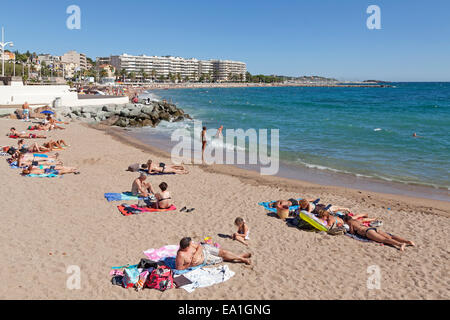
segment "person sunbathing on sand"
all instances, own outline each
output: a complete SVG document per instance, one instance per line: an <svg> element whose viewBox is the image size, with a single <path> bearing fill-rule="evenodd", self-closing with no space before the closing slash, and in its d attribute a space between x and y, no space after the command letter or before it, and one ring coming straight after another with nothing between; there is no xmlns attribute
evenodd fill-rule
<svg viewBox="0 0 450 320"><path fill-rule="evenodd" d="M191 238L187 237L180 240L180 248L177 253L175 265L177 270L184 270L191 267L195 267L204 264L209 265L218 264L224 262L234 262L243 263L250 265L251 263L250 258L252 254L249 253L237 255L229 251L223 250L207 244L203 244L194 243Z"/></svg>
<svg viewBox="0 0 450 320"><path fill-rule="evenodd" d="M172 200L171 196L169 191L167 191L168 186L166 182L162 182L159 186L162 192L155 195L157 201L155 204L155 208L158 209L166 209L170 207L172 203L168 200Z"/></svg>
<svg viewBox="0 0 450 320"><path fill-rule="evenodd" d="M67 167L59 167L59 170L55 167L45 168L47 169L42 169L35 167L31 165L32 166L29 166L25 169L22 172L23 175L36 174L34 175L49 174L61 175L68 174L72 174L70 173L76 174L80 174L80 173L77 168Z"/></svg>
<svg viewBox="0 0 450 320"><path fill-rule="evenodd" d="M328 228L344 226L344 220L337 216L332 215L328 210L324 209L318 209L317 214L317 216L321 221L325 223Z"/></svg>
<svg viewBox="0 0 450 320"><path fill-rule="evenodd" d="M49 124L35 124L37 125L30 126L26 129L32 131L34 130L41 131L49 131L51 127L51 125Z"/></svg>
<svg viewBox="0 0 450 320"><path fill-rule="evenodd" d="M57 122L52 116L50 115L48 115L46 119L47 122L50 126L50 130L60 129L61 130L65 130L65 128L63 127L61 127L56 124ZM58 123L62 123L60 122L58 122Z"/></svg>
<svg viewBox="0 0 450 320"><path fill-rule="evenodd" d="M40 153L49 151L51 150L45 147L40 147L37 143L33 143L31 146L27 146L24 142L24 139L22 139L18 141L18 149L21 150L26 150L26 152L33 153Z"/></svg>
<svg viewBox="0 0 450 320"><path fill-rule="evenodd" d="M10 131L11 132L6 135L11 138L31 139L37 139L35 138L42 139L40 138L45 139L46 137L47 136L32 134L31 133L29 134L24 132L20 133L14 128L11 128Z"/></svg>
<svg viewBox="0 0 450 320"><path fill-rule="evenodd" d="M244 219L239 217L235 219L235 224L238 228L237 232L232 235L232 239L237 241L247 246L248 246L248 244L245 240L249 240L249 228Z"/></svg>
<svg viewBox="0 0 450 320"><path fill-rule="evenodd" d="M150 174L153 173L171 173L182 174L186 174L190 173L183 167L185 166L177 165L166 165L157 167L153 162L152 160L148 160L147 163L142 165L142 168Z"/></svg>
<svg viewBox="0 0 450 320"><path fill-rule="evenodd" d="M39 165L62 165L62 162L60 161L56 161L53 159L43 158L27 160L23 159L25 158L25 154L20 154L17 160L17 165L20 169L21 168L34 164L32 163ZM11 161L14 162L14 160Z"/></svg>
<svg viewBox="0 0 450 320"><path fill-rule="evenodd" d="M51 152L54 149L63 149L64 147L68 147L68 146L64 140L61 139L56 141L50 140L50 141L43 144L43 146L50 149Z"/></svg>
<svg viewBox="0 0 450 320"><path fill-rule="evenodd" d="M298 201L294 199L290 199L288 200L279 200L269 205L270 207L278 209L277 210L277 214L280 219L284 220L288 218L290 212L289 208L292 206L296 206L298 205Z"/></svg>
<svg viewBox="0 0 450 320"><path fill-rule="evenodd" d="M406 246L406 245L415 246L414 242L406 240L398 236L390 235L382 231L375 228L368 227L364 225L359 221L354 219L350 216L346 215L343 220L349 227L349 233L353 234L357 234L368 239L381 243L393 246L403 252Z"/></svg>
<svg viewBox="0 0 450 320"><path fill-rule="evenodd" d="M141 173L139 177L135 179L132 185L132 189L131 191L134 196L138 196L146 198L147 197L151 194L155 193L153 188L150 182L145 182L146 178L147 180L147 176L145 173Z"/></svg>
<svg viewBox="0 0 450 320"><path fill-rule="evenodd" d="M57 160L59 157L59 153L55 153L55 155L49 155L44 158L36 157L33 153L29 153L21 152L18 150L12 147L11 146L7 152L7 153L11 155L10 161L15 161L20 159L23 161L35 161L33 160L40 161L44 161Z"/></svg>

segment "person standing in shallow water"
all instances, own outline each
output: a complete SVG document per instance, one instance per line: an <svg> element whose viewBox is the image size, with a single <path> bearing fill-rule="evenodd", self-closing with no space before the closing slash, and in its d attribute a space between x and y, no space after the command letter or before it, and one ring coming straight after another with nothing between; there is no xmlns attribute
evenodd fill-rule
<svg viewBox="0 0 450 320"><path fill-rule="evenodd" d="M219 138L223 137L223 132L222 134L223 129L223 125L221 125L218 129L216 134L216 138Z"/></svg>
<svg viewBox="0 0 450 320"><path fill-rule="evenodd" d="M202 131L201 134L202 150L202 163L204 163L204 154L206 147L207 141L206 132L207 128L204 126Z"/></svg>

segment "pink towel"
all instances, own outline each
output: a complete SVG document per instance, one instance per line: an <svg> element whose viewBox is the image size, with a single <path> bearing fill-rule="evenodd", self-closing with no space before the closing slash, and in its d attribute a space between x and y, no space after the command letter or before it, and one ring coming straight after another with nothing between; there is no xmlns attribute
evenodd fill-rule
<svg viewBox="0 0 450 320"><path fill-rule="evenodd" d="M158 249L149 249L143 253L149 258L149 259L156 262L168 257L175 257L180 246L176 245L167 245Z"/></svg>

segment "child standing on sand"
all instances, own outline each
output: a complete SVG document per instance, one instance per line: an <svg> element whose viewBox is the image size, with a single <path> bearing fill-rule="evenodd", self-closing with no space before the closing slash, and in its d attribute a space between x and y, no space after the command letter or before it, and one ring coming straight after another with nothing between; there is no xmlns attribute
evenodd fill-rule
<svg viewBox="0 0 450 320"><path fill-rule="evenodd" d="M243 244L247 246L248 246L248 244L245 240L249 240L249 228L243 218L239 217L235 219L235 224L238 228L237 232L232 235L232 239L238 241Z"/></svg>

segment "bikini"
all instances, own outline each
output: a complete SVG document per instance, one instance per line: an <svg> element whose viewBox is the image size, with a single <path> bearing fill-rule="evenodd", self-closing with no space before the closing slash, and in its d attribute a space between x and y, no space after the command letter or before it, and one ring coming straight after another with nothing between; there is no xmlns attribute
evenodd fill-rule
<svg viewBox="0 0 450 320"><path fill-rule="evenodd" d="M367 238L367 233L371 230L375 230L373 231L377 232L377 228L375 228L371 227L373 228L368 228L365 233L365 237Z"/></svg>
<svg viewBox="0 0 450 320"><path fill-rule="evenodd" d="M246 237L245 235L245 240L249 240L249 235L250 231L249 228ZM238 233L244 235L244 233L240 230L239 229Z"/></svg>

